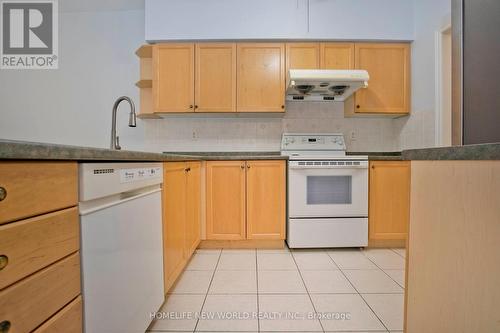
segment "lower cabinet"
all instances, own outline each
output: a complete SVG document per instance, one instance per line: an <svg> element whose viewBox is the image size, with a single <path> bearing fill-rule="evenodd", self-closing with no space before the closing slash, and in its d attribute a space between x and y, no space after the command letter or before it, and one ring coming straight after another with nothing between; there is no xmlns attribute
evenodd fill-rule
<svg viewBox="0 0 500 333"><path fill-rule="evenodd" d="M285 239L286 201L286 170L285 161L271 161L207 161L206 188L206 236L208 240L223 240L268 239L281 240Z"/></svg>
<svg viewBox="0 0 500 333"><path fill-rule="evenodd" d="M371 161L369 170L370 174L369 179L369 246L404 246L408 231L409 217L410 189L410 162L406 161Z"/></svg>
<svg viewBox="0 0 500 333"><path fill-rule="evenodd" d="M164 166L163 205L163 235L164 257L164 270L165 294L174 283L197 246L200 240L200 213L201 199L200 192L201 178L200 174L201 170L201 162L167 162Z"/></svg>

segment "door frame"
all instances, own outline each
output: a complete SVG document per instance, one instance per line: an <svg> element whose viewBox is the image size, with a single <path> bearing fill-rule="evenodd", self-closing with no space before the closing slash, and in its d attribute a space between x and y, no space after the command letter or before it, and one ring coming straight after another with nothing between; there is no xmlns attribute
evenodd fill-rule
<svg viewBox="0 0 500 333"><path fill-rule="evenodd" d="M435 32L435 109L435 146L443 146L443 115L444 109L443 104L444 100L443 77L443 47L445 36L449 34L451 39L452 29L451 16L445 19L445 22L440 29ZM450 92L450 98L451 96L451 90Z"/></svg>

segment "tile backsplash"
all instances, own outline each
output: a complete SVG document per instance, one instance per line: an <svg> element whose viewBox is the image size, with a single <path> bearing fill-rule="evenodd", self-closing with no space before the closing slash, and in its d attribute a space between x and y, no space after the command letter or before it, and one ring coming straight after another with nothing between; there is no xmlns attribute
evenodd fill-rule
<svg viewBox="0 0 500 333"><path fill-rule="evenodd" d="M345 135L348 151L393 151L399 149L399 134L398 127L393 119L383 118L344 118L344 112L343 103L307 102L287 103L286 114L264 114L198 115L168 116L164 119L144 120L147 147L154 151L279 151L280 145L281 133L288 132L321 133L330 132L340 132Z"/></svg>

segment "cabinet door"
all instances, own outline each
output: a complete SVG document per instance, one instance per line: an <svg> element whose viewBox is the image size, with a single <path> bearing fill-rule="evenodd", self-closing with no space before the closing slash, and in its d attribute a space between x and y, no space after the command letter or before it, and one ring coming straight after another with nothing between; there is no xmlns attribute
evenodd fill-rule
<svg viewBox="0 0 500 333"><path fill-rule="evenodd" d="M195 84L195 112L236 112L236 43L204 43L202 44L196 44L196 60L195 65L196 69Z"/></svg>
<svg viewBox="0 0 500 333"><path fill-rule="evenodd" d="M187 189L186 208L187 206L186 215L186 257L189 258L193 253L197 247L200 241L200 225L201 221L200 217L201 201L201 162L187 162Z"/></svg>
<svg viewBox="0 0 500 333"><path fill-rule="evenodd" d="M159 44L153 46L153 90L154 112L194 112L194 44Z"/></svg>
<svg viewBox="0 0 500 333"><path fill-rule="evenodd" d="M355 50L354 43L320 43L320 53L321 65L320 65L322 69L336 69L334 70L353 69L354 67L354 56Z"/></svg>
<svg viewBox="0 0 500 333"><path fill-rule="evenodd" d="M282 43L241 43L237 45L237 73L238 77L237 92L237 112L284 112L285 82L285 45Z"/></svg>
<svg viewBox="0 0 500 333"><path fill-rule="evenodd" d="M355 68L367 70L369 74L368 88L358 90L355 95L355 113L377 113L402 114L409 113L410 107L410 48L409 44L401 43L355 43Z"/></svg>
<svg viewBox="0 0 500 333"><path fill-rule="evenodd" d="M370 162L369 205L369 236L370 240L402 240L406 239L408 229L409 217L410 188L410 163L406 161L374 161Z"/></svg>
<svg viewBox="0 0 500 333"><path fill-rule="evenodd" d="M245 239L245 168L245 162L241 161L209 161L206 165L206 177L207 181L206 188L206 206L207 239L222 240L238 240Z"/></svg>
<svg viewBox="0 0 500 333"><path fill-rule="evenodd" d="M289 76L289 69L316 69L320 68L320 43L286 43L286 73L287 79Z"/></svg>
<svg viewBox="0 0 500 333"><path fill-rule="evenodd" d="M284 161L247 161L247 239L285 239L286 179L286 170Z"/></svg>
<svg viewBox="0 0 500 333"><path fill-rule="evenodd" d="M164 256L164 268L165 292L166 294L184 267L185 261L185 254L186 212L186 166L184 162L169 162L164 164L163 204L163 234Z"/></svg>

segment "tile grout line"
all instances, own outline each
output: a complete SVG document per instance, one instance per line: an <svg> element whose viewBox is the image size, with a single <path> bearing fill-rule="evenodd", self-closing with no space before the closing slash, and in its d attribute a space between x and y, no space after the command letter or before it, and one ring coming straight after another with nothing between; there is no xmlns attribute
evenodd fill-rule
<svg viewBox="0 0 500 333"><path fill-rule="evenodd" d="M198 317L194 328L193 333L196 332L200 319L200 317L207 299L215 274L217 270L218 265L222 254L222 248L221 250L218 257L216 265L215 265L213 273L208 287L206 292L205 297L201 306L200 313Z"/></svg>
<svg viewBox="0 0 500 333"><path fill-rule="evenodd" d="M290 253L290 254L296 266L300 277L303 283L308 297L310 301L314 311L317 316L318 312L310 294L306 284L304 280L300 269L295 259L295 257L293 254L293 252ZM324 327L323 324L320 319L317 319L321 327L323 333L325 333L326 332Z"/></svg>
<svg viewBox="0 0 500 333"><path fill-rule="evenodd" d="M385 325L381 319L368 303L363 297L359 291L345 274L343 270L341 269L340 268L331 256L327 253L328 256L337 267L339 267L339 269L343 276L344 276L364 302L383 326L386 330L388 333L389 331L389 330L387 326Z"/></svg>
<svg viewBox="0 0 500 333"><path fill-rule="evenodd" d="M371 262L380 270L386 275L395 283L400 287L403 289L403 295L405 292L405 290L403 286L402 286L394 279L382 268L377 264L370 258L365 254L363 253L364 256ZM403 269L403 273L405 273L406 267ZM392 252L394 252L393 250ZM400 292L399 294L401 294Z"/></svg>

